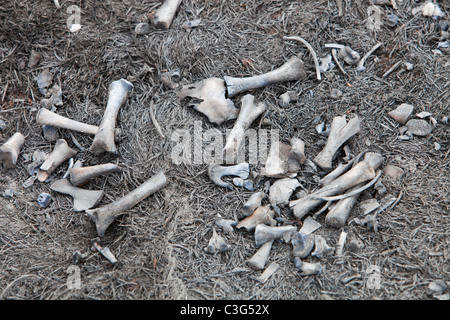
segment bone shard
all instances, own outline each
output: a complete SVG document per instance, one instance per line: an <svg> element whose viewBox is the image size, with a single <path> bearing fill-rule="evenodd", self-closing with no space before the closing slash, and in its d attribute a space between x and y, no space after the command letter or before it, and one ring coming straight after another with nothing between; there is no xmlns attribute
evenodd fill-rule
<svg viewBox="0 0 450 320"><path fill-rule="evenodd" d="M300 166L305 162L306 158L304 154L304 143L301 139L295 138L291 138L290 145L280 142L272 143L269 152L269 154L266 160L265 166L262 170L261 174L268 177L282 178L288 176L290 176L300 170Z"/></svg>
<svg viewBox="0 0 450 320"><path fill-rule="evenodd" d="M275 181L272 185L269 190L269 195L270 203L275 206L276 205L285 205L289 203L289 198L293 193L300 185L297 179L293 178L282 178L284 179L279 179Z"/></svg>
<svg viewBox="0 0 450 320"><path fill-rule="evenodd" d="M49 176L53 173L55 169L65 161L71 158L77 154L77 151L69 147L65 139L57 139L56 143L52 152L48 155L43 163L40 167L37 176L39 181L43 182L47 180Z"/></svg>
<svg viewBox="0 0 450 320"><path fill-rule="evenodd" d="M94 154L99 154L105 152L117 153L114 136L116 119L120 108L125 101L129 92L134 86L128 81L124 79L119 79L121 80L114 81L110 84L108 94L108 99L105 111L97 133L96 133L90 149Z"/></svg>
<svg viewBox="0 0 450 320"><path fill-rule="evenodd" d="M224 238L219 235L218 234L214 228L212 236L209 241L208 245L204 249L204 251L210 254L222 253L228 250L229 248Z"/></svg>
<svg viewBox="0 0 450 320"><path fill-rule="evenodd" d="M253 194L247 201L244 205L241 212L245 216L250 216L257 208L261 206L262 201L266 196L265 192L260 191Z"/></svg>
<svg viewBox="0 0 450 320"><path fill-rule="evenodd" d="M320 274L322 273L323 269L322 265L319 263L310 263L301 261L300 258L296 258L296 267L301 271L300 275L303 276L315 275Z"/></svg>
<svg viewBox="0 0 450 320"><path fill-rule="evenodd" d="M314 232L316 230L320 228L321 228L321 224L311 217L307 217L303 222L303 224L299 231L300 232L304 234L310 234Z"/></svg>
<svg viewBox="0 0 450 320"><path fill-rule="evenodd" d="M216 185L227 188L233 191L233 187L230 183L224 182L221 178L224 176L237 176L243 179L247 179L250 171L248 163L244 162L236 165L228 166L224 166L216 164L210 165L208 169L208 174L210 178Z"/></svg>
<svg viewBox="0 0 450 320"><path fill-rule="evenodd" d="M315 157L313 161L323 169L331 169L334 155L343 144L354 135L360 132L360 127L361 121L358 116L356 116L347 122L345 116L338 116L333 119L330 130L330 133L325 146L321 152Z"/></svg>
<svg viewBox="0 0 450 320"><path fill-rule="evenodd" d="M116 258L112 253L108 247L102 247L99 243L100 239L98 238L92 240L93 245L97 251L110 261L110 263L114 265L115 264L118 262Z"/></svg>
<svg viewBox="0 0 450 320"><path fill-rule="evenodd" d="M326 241L323 237L319 235L315 235L315 242L314 244L315 248L311 255L318 258L319 259L321 259L327 256L331 256L334 252L334 248L329 246Z"/></svg>
<svg viewBox="0 0 450 320"><path fill-rule="evenodd" d="M2 164L5 169L10 169L14 168L17 162L18 156L23 147L25 141L25 137L19 132L15 132L0 148L0 165Z"/></svg>
<svg viewBox="0 0 450 320"><path fill-rule="evenodd" d="M74 211L78 212L93 208L100 202L103 196L103 190L88 190L80 188L74 186L66 179L61 179L54 182L50 187L54 191L65 194L67 194L73 197L73 207Z"/></svg>
<svg viewBox="0 0 450 320"><path fill-rule="evenodd" d="M241 98L241 106L238 118L237 119L227 139L227 141L223 151L227 158L235 159L236 155L241 147L243 143L245 136L245 131L250 128L251 123L266 110L266 105L262 102L256 103L253 95L248 94Z"/></svg>
<svg viewBox="0 0 450 320"><path fill-rule="evenodd" d="M256 270L262 270L265 266L268 260L269 256L274 240L270 240L262 245L260 247L257 251L248 261L249 266L253 269Z"/></svg>
<svg viewBox="0 0 450 320"><path fill-rule="evenodd" d="M294 257L305 258L310 254L314 246L314 235L310 234L305 234L301 232L296 232L292 238L291 242L293 249L293 255Z"/></svg>
<svg viewBox="0 0 450 320"><path fill-rule="evenodd" d="M237 222L233 220L229 219L225 219L219 214L217 214L217 218L215 222L216 225L225 231L233 234L234 228L237 224Z"/></svg>
<svg viewBox="0 0 450 320"><path fill-rule="evenodd" d="M259 246L271 240L280 239L280 238L286 242L290 241L292 234L298 229L294 226L281 226L277 227L273 226L268 226L264 224L260 224L255 227L254 236L256 245Z"/></svg>
<svg viewBox="0 0 450 320"><path fill-rule="evenodd" d="M119 166L115 164L109 163L105 163L107 164L102 164L93 166L73 168L69 169L70 181L75 186L80 186L86 183L90 180L98 176L106 174L120 170Z"/></svg>
<svg viewBox="0 0 450 320"><path fill-rule="evenodd" d="M98 235L103 236L106 230L116 217L123 214L140 202L147 198L147 197L163 188L167 183L166 175L162 172L159 172L132 191L119 199L105 206L98 208L86 210L86 212L91 219L95 222Z"/></svg>
<svg viewBox="0 0 450 320"><path fill-rule="evenodd" d="M294 80L300 80L306 78L306 74L302 60L297 57L292 57L280 67L269 72L263 74L250 77L238 78L227 76L224 77L227 89L227 94L229 98L237 94L248 90L260 88L271 84Z"/></svg>
<svg viewBox="0 0 450 320"><path fill-rule="evenodd" d="M167 30L170 26L178 8L181 2L181 0L166 0L156 12L153 19L153 22L156 27Z"/></svg>
<svg viewBox="0 0 450 320"><path fill-rule="evenodd" d="M240 221L236 226L237 229L244 228L248 231L252 231L255 229L257 225L262 224L270 225L275 224L275 220L273 219L274 215L274 211L269 208L271 207L267 206L263 206L256 209L251 216L249 216Z"/></svg>

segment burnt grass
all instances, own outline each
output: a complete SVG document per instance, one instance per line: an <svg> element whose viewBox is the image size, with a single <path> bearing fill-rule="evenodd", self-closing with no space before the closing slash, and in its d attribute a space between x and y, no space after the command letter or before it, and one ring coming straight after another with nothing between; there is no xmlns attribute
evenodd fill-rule
<svg viewBox="0 0 450 320"><path fill-rule="evenodd" d="M367 26L369 0L341 1L343 15L339 15L338 1L193 1L183 0L169 30L159 30L151 25L149 34L135 35L134 27L149 20L162 1L62 1L60 10L50 1L13 1L0 2L0 119L6 123L1 134L2 143L19 130L27 139L14 169L0 169L0 190L13 189L13 198L0 197L0 299L52 300L57 299L281 299L285 300L310 299L435 299L427 290L429 283L438 280L449 281L449 127L442 119L449 116L449 48L442 48L436 53L438 43L448 39L448 33L437 30L437 20L410 12L423 1L397 0L398 10L386 5L380 5L382 25L379 30L370 31ZM181 84L189 84L211 77L256 75L275 69L296 54L303 60L307 76L305 80L279 83L249 92L268 105L267 111L251 125L255 129L278 129L283 143L294 137L304 140L307 159L312 160L322 149L326 139L315 131L316 121L330 123L335 116L359 116L362 120L361 132L345 143L353 155L366 151L383 154L384 163L400 167L405 172L400 180L382 179L387 192L398 198L399 202L379 214L377 230L353 222L360 215L357 207L352 211L345 229L348 233L347 243L357 238L365 245L358 253L344 248L343 259L307 257L305 261L322 263L324 270L320 275L302 276L294 266L291 245L280 241L274 243L269 259L281 267L264 284L256 281L261 272L250 269L246 262L257 250L252 233L241 229L231 234L215 228L230 246L229 251L212 255L204 251L212 234L217 213L228 219L241 219L240 209L252 193L242 188L229 190L216 186L208 177L206 164L175 164L170 156L176 142L171 140L172 133L182 128L192 133L194 121L201 121L203 131L214 128L224 133L233 126L233 120L218 126L177 98L177 91L162 84L161 73L181 71ZM53 192L47 183L36 182L29 189L21 186L29 176L27 169L34 150L50 152L55 144L45 139L36 118L43 97L34 78L47 68L53 75L53 83L62 86L63 104L54 112L78 121L99 125L106 105L109 83L120 78L131 79L134 87L120 111L116 125L121 131L117 155L95 155L88 151L94 137L58 128L58 135L78 151L75 160L83 160L84 166L110 162L120 165L121 171L96 178L82 188L105 191L100 206L108 204L131 191L160 170L165 171L169 184L117 218L101 239L101 245L109 248L119 262L114 266L93 248L91 240L97 237L94 223L83 213L72 211L72 197ZM323 46L329 42L348 45L362 56L379 41L383 45L367 59L363 73L341 62L346 75L336 66L317 80L312 55L302 43L282 39L291 35L300 36L310 43L320 59L332 52ZM400 141L400 125L386 114L402 103L413 104L415 113L429 111L437 121L430 135ZM303 189L311 193L326 172L305 167L297 173ZM326 226L323 213L316 218L323 226L314 233L324 236L329 245L335 246L342 230ZM69 5L81 8L81 29L75 33L68 32ZM285 107L279 106L278 97L289 89L296 92L298 98ZM369 269L378 266L381 276L380 287L368 286ZM54 201L46 208L40 207L35 199L42 192L50 193ZM280 209L285 224L301 225L287 208ZM32 49L43 56L34 69L26 66ZM74 288L67 285L75 272L79 271L81 288ZM385 24L388 14L399 16L398 26L390 27ZM255 176L255 191L263 190L267 178ZM382 198L373 188L360 195L360 201L371 197ZM55 171L55 179L61 178L69 167L67 161ZM183 23L201 18L201 25L190 29L183 28ZM151 103L164 138L157 131L149 109ZM450 13L450 2L437 0L443 12ZM339 150L333 166L343 161L346 152ZM340 89L343 94L337 99L330 97L331 89ZM399 67L383 78L384 73L400 60ZM231 98L238 108L243 94ZM252 171L259 172L262 164L251 165ZM413 70L407 70L405 62L413 64ZM83 257L73 261L76 251ZM146 64L150 71L140 72Z"/></svg>

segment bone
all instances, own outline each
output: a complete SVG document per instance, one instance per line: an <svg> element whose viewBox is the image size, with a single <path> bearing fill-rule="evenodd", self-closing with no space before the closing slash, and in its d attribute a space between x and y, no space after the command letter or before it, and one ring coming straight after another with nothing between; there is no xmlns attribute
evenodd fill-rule
<svg viewBox="0 0 450 320"><path fill-rule="evenodd" d="M195 98L189 104L197 111L203 113L211 123L214 123L219 125L229 120L236 119L240 111L234 107L234 103L229 99L225 98L225 87L224 80L217 78L209 78L193 84L183 86L180 91L177 92L177 95L180 100L188 97ZM194 102L200 100L200 102Z"/></svg>
<svg viewBox="0 0 450 320"><path fill-rule="evenodd" d="M40 61L42 57L42 55L34 50L32 50L29 59L28 64L28 68L32 69L35 68Z"/></svg>
<svg viewBox="0 0 450 320"><path fill-rule="evenodd" d="M67 194L73 197L73 207L74 211L78 212L93 208L100 202L103 196L103 190L88 190L80 188L74 186L66 179L61 179L52 183L50 187L52 190L60 193Z"/></svg>
<svg viewBox="0 0 450 320"><path fill-rule="evenodd" d="M223 230L227 232L232 233L234 232L234 228L237 224L237 222L233 220L229 219L225 219L219 214L217 214L217 218L215 222L215 224Z"/></svg>
<svg viewBox="0 0 450 320"><path fill-rule="evenodd" d="M315 275L320 274L322 273L323 269L322 265L319 263L310 263L301 261L299 258L295 258L297 259L296 267L301 271L300 275L303 276Z"/></svg>
<svg viewBox="0 0 450 320"><path fill-rule="evenodd" d="M249 216L240 221L236 226L237 229L244 228L248 231L253 231L256 227L256 226L260 224L273 225L277 222L273 219L274 215L274 211L268 206L263 206L256 209L251 216Z"/></svg>
<svg viewBox="0 0 450 320"><path fill-rule="evenodd" d="M178 8L181 2L181 0L166 0L158 9L155 14L153 18L153 22L156 27L167 30L170 26Z"/></svg>
<svg viewBox="0 0 450 320"><path fill-rule="evenodd" d="M120 170L119 166L111 163L103 164L93 166L73 168L69 169L70 179L71 183L75 186L81 186L89 181L95 177L113 172Z"/></svg>
<svg viewBox="0 0 450 320"><path fill-rule="evenodd" d="M106 230L113 221L120 215L121 215L152 194L163 188L167 183L166 175L162 172L159 172L132 191L119 199L105 206L98 208L86 210L87 215L96 223L97 232L100 237L103 236Z"/></svg>
<svg viewBox="0 0 450 320"><path fill-rule="evenodd" d="M120 108L125 101L129 92L134 86L128 81L124 79L120 79L111 83L109 87L108 99L105 111L97 133L96 133L90 149L94 154L99 154L104 152L117 153L115 142L115 125L117 116Z"/></svg>
<svg viewBox="0 0 450 320"><path fill-rule="evenodd" d="M244 162L236 165L228 166L222 166L217 164L213 164L209 166L208 170L208 174L210 178L216 185L227 188L233 191L233 187L230 183L224 182L221 178L224 176L237 176L243 179L247 179L249 175L249 164Z"/></svg>
<svg viewBox="0 0 450 320"><path fill-rule="evenodd" d="M334 155L343 144L354 135L360 132L360 127L361 121L358 116L356 116L347 122L345 116L337 116L339 117L334 117L331 125L330 132L327 142L325 146L319 154L315 157L313 161L323 169L331 169Z"/></svg>
<svg viewBox="0 0 450 320"><path fill-rule="evenodd" d="M354 164L355 163L357 163L364 154L364 151L357 156L353 158L345 164L340 163L336 168L324 177L323 178L319 180L319 186L323 186L328 184L344 173L348 171Z"/></svg>
<svg viewBox="0 0 450 320"><path fill-rule="evenodd" d="M262 102L256 103L253 95L248 94L243 96L241 100L241 106L240 110L239 115L227 139L226 145L223 150L223 154L228 158L235 159L237 154L243 143L245 136L245 131L250 128L251 123L267 109L266 105Z"/></svg>
<svg viewBox="0 0 450 320"><path fill-rule="evenodd" d="M253 269L256 270L262 270L265 266L268 260L269 256L274 240L270 240L262 245L260 247L257 251L248 261L249 266Z"/></svg>
<svg viewBox="0 0 450 320"><path fill-rule="evenodd" d="M41 108L38 112L36 116L36 120L38 124L45 125L49 125L61 128L79 132L91 135L95 135L99 132L99 127L97 126L87 124L70 119L57 114L45 108Z"/></svg>
<svg viewBox="0 0 450 320"><path fill-rule="evenodd" d="M349 46L345 46L339 50L339 57L344 59L343 60L348 64L351 65L357 64L360 60L361 57L360 57L359 53L355 51L351 48Z"/></svg>
<svg viewBox="0 0 450 320"><path fill-rule="evenodd" d="M245 216L250 216L257 208L261 206L262 201L266 196L265 192L260 191L253 194L247 201L244 205L241 212Z"/></svg>
<svg viewBox="0 0 450 320"><path fill-rule="evenodd" d="M48 69L45 69L45 70L35 77L35 79L37 83L41 94L45 95L47 93L48 89L48 88L51 84L53 79L53 76Z"/></svg>
<svg viewBox="0 0 450 320"><path fill-rule="evenodd" d="M316 70L316 74L317 80L321 81L321 77L320 68L317 56L313 48L307 41L302 38L298 36L285 36L284 35L283 40L295 40L301 42L307 47L311 54L313 58Z"/></svg>
<svg viewBox="0 0 450 320"><path fill-rule="evenodd" d="M286 242L290 241L292 234L298 229L294 226L281 226L277 227L273 226L268 226L264 224L260 224L256 226L254 233L255 242L258 247L268 241L277 239L282 238Z"/></svg>
<svg viewBox="0 0 450 320"><path fill-rule="evenodd" d="M213 232L212 236L209 241L208 246L204 248L204 251L210 254L222 253L228 250L229 248L224 238L217 234L216 230L213 227Z"/></svg>
<svg viewBox="0 0 450 320"><path fill-rule="evenodd" d="M319 235L315 235L315 242L314 244L315 248L313 252L312 251L311 256L318 257L316 258L321 259L327 256L329 256L333 254L335 250L334 248L329 246L326 241L323 237Z"/></svg>
<svg viewBox="0 0 450 320"><path fill-rule="evenodd" d="M278 205L285 205L289 203L289 198L293 193L300 185L297 179L293 178L294 179L288 178L283 178L275 181L272 185L269 190L269 198L270 202L273 206Z"/></svg>
<svg viewBox="0 0 450 320"><path fill-rule="evenodd" d="M344 248L348 233L347 231L343 229L338 240L338 242L336 246L335 256L338 257L342 257L343 252Z"/></svg>
<svg viewBox="0 0 450 320"><path fill-rule="evenodd" d="M18 156L23 147L25 141L25 137L19 132L15 132L0 148L0 164L6 169L11 169L15 167L17 162Z"/></svg>
<svg viewBox="0 0 450 320"><path fill-rule="evenodd" d="M112 253L108 247L102 247L99 242L100 242L100 238L96 238L92 240L92 243L96 250L111 262L113 265L117 263L118 262L116 258Z"/></svg>
<svg viewBox="0 0 450 320"><path fill-rule="evenodd" d="M58 139L55 145L53 150L46 158L44 162L40 167L38 172L37 177L40 182L45 182L57 167L70 158L71 158L77 154L77 151L69 147L65 139Z"/></svg>
<svg viewBox="0 0 450 320"><path fill-rule="evenodd" d="M322 203L324 201L313 198L316 196L321 196L325 197L343 193L346 190L366 181L373 179L375 176L375 172L371 166L365 161L360 162L347 172L327 185L323 187L311 194L301 199L290 201L289 205L293 210L294 216L300 219L304 216L311 210Z"/></svg>
<svg viewBox="0 0 450 320"><path fill-rule="evenodd" d="M321 224L311 217L307 217L303 222L303 224L299 231L300 232L304 234L310 234L317 230L317 229L321 228Z"/></svg>
<svg viewBox="0 0 450 320"><path fill-rule="evenodd" d="M360 72L365 70L366 68L364 65L365 62L369 57L371 55L381 46L382 46L382 43L379 42L371 48L360 60L357 66L356 71Z"/></svg>
<svg viewBox="0 0 450 320"><path fill-rule="evenodd" d="M314 246L314 235L310 234L305 234L301 232L296 232L293 237L291 241L291 242L293 249L293 255L294 257L305 258L310 254Z"/></svg>
<svg viewBox="0 0 450 320"><path fill-rule="evenodd" d="M306 158L304 154L304 142L297 138L292 138L289 145L280 142L272 143L269 151L269 155L266 160L265 166L262 170L260 174L269 177L282 178L288 176L290 176L300 170L300 166L305 162Z"/></svg>
<svg viewBox="0 0 450 320"><path fill-rule="evenodd" d="M262 283L264 283L278 270L280 266L275 262L271 262L273 263L269 264L265 271L257 278L255 279L258 281Z"/></svg>
<svg viewBox="0 0 450 320"><path fill-rule="evenodd" d="M296 99L297 95L296 91L288 91L280 95L279 100L278 102L280 106L285 107L289 105L289 103L295 99Z"/></svg>
<svg viewBox="0 0 450 320"><path fill-rule="evenodd" d="M250 77L240 78L225 76L224 79L226 84L228 97L230 98L239 93L249 90L260 88L271 84L295 80L300 80L306 78L306 74L302 60L297 57L292 57L280 67L269 72L259 75Z"/></svg>

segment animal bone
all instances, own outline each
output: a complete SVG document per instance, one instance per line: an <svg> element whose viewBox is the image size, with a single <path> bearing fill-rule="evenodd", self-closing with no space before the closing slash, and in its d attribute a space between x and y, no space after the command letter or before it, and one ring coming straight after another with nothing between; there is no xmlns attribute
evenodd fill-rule
<svg viewBox="0 0 450 320"><path fill-rule="evenodd" d="M272 225L276 223L274 219L273 220L274 215L274 211L269 208L271 207L267 206L257 208L252 215L245 218L238 223L236 227L237 229L244 228L248 231L253 231L257 225L262 224Z"/></svg>
<svg viewBox="0 0 450 320"><path fill-rule="evenodd" d="M258 270L262 270L268 260L269 254L273 244L274 240L269 240L269 241L263 244L257 251L248 261L249 266L253 269Z"/></svg>
<svg viewBox="0 0 450 320"><path fill-rule="evenodd" d="M337 167L323 178L319 180L319 186L323 186L328 184L344 173L348 171L354 164L355 163L357 163L364 154L364 151L357 156L352 159L345 164L340 163Z"/></svg>
<svg viewBox="0 0 450 320"><path fill-rule="evenodd" d="M255 103L255 96L248 94L243 96L241 100L241 106L238 118L237 119L227 139L227 141L223 150L223 154L228 158L235 159L236 155L241 147L245 137L245 132L250 126L252 122L266 110L266 106L263 102Z"/></svg>
<svg viewBox="0 0 450 320"><path fill-rule="evenodd" d="M111 163L103 164L93 166L73 168L69 169L70 179L71 183L75 186L80 186L84 184L91 179L100 175L106 174L120 170L119 166Z"/></svg>
<svg viewBox="0 0 450 320"><path fill-rule="evenodd" d="M326 241L323 237L319 235L315 235L315 248L311 255L317 257L318 259L322 259L323 257L328 256L333 254L335 249L334 248L329 246Z"/></svg>
<svg viewBox="0 0 450 320"><path fill-rule="evenodd" d="M371 54L372 55L381 45L382 47L382 43L379 42L371 48L360 60L356 68L356 71L361 72L359 71L363 71L367 68L364 65L365 62Z"/></svg>
<svg viewBox="0 0 450 320"><path fill-rule="evenodd" d="M153 22L156 27L167 30L170 26L178 8L181 2L181 0L167 0L159 7L154 16Z"/></svg>
<svg viewBox="0 0 450 320"><path fill-rule="evenodd" d="M210 254L214 254L218 252L220 253L224 252L229 249L229 244L228 246L224 238L217 234L216 230L213 227L213 234L209 241L208 246L203 250L206 252Z"/></svg>
<svg viewBox="0 0 450 320"><path fill-rule="evenodd" d="M269 151L269 155L266 160L265 167L260 174L269 177L273 177L280 178L288 176L300 170L300 165L304 163L306 159L304 152L304 143L301 139L293 138L291 140L291 146L280 142L272 143Z"/></svg>
<svg viewBox="0 0 450 320"><path fill-rule="evenodd" d="M297 229L295 226L282 226L278 227L272 226L268 226L264 224L260 224L256 226L254 233L255 241L257 247L271 240L282 238L285 242L289 241L292 235Z"/></svg>
<svg viewBox="0 0 450 320"><path fill-rule="evenodd" d="M290 201L289 205L293 210L293 214L299 219L300 219L315 207L319 205L324 200L319 200L314 196L323 197L332 196L341 193L350 188L364 182L374 178L375 176L375 172L371 166L365 161L360 162L347 172L326 186L303 198Z"/></svg>
<svg viewBox="0 0 450 320"><path fill-rule="evenodd" d="M253 194L247 201L244 205L242 209L242 212L244 216L250 216L257 208L261 206L262 201L266 196L265 192L260 191Z"/></svg>
<svg viewBox="0 0 450 320"><path fill-rule="evenodd" d="M343 58L346 63L350 65L353 65L359 62L361 57L360 57L359 53L355 51L348 46L344 46L346 47L341 48L339 52L339 57Z"/></svg>
<svg viewBox="0 0 450 320"><path fill-rule="evenodd" d="M243 179L246 179L249 175L249 164L244 162L236 165L228 166L222 166L217 164L213 164L209 166L208 170L208 174L210 178L216 185L227 188L233 191L233 188L231 184L223 181L221 178L224 176L238 176Z"/></svg>
<svg viewBox="0 0 450 320"><path fill-rule="evenodd" d="M298 36L285 36L284 35L283 40L294 40L302 42L308 49L313 57L314 62L316 70L316 74L317 80L321 80L320 68L317 56L313 48L307 41L302 38Z"/></svg>
<svg viewBox="0 0 450 320"><path fill-rule="evenodd" d="M45 95L47 92L48 88L51 84L53 79L53 76L48 69L45 69L45 70L35 77L35 79L38 85L41 94Z"/></svg>
<svg viewBox="0 0 450 320"><path fill-rule="evenodd" d="M304 234L310 234L321 227L321 224L317 222L314 218L310 217L307 217L303 222L303 224L299 231L300 232Z"/></svg>
<svg viewBox="0 0 450 320"><path fill-rule="evenodd" d="M52 152L48 155L43 163L40 167L37 176L39 181L42 182L46 181L50 175L57 167L65 161L77 154L77 151L69 147L65 139L57 139L56 143Z"/></svg>
<svg viewBox="0 0 450 320"><path fill-rule="evenodd" d="M272 262L266 269L256 280L262 283L264 283L278 270L280 266L276 262Z"/></svg>
<svg viewBox="0 0 450 320"><path fill-rule="evenodd" d="M225 87L224 80L217 78L209 78L193 84L183 86L180 91L178 91L177 96L181 99L188 97L196 98L190 104L195 110L204 114L212 124L214 123L219 125L229 120L236 119L240 111L234 107L234 103L229 99L225 98Z"/></svg>
<svg viewBox="0 0 450 320"><path fill-rule="evenodd" d="M159 173L150 178L138 187L129 193L117 200L105 206L99 208L86 210L87 215L96 223L97 232L100 237L103 236L109 225L113 222L115 218L124 213L149 196L162 188L168 183L165 175L163 172L159 172Z"/></svg>
<svg viewBox="0 0 450 320"><path fill-rule="evenodd" d="M310 254L314 246L314 235L310 234L304 234L301 232L296 232L293 237L291 241L291 243L293 247L293 253L294 257L305 258Z"/></svg>
<svg viewBox="0 0 450 320"><path fill-rule="evenodd" d="M280 106L285 107L289 105L289 103L297 97L296 91L288 91L280 95L279 100L279 102Z"/></svg>
<svg viewBox="0 0 450 320"><path fill-rule="evenodd" d="M227 76L224 77L227 89L227 94L229 98L241 92L266 86L272 84L286 81L306 79L306 74L302 60L297 57L292 57L280 67L264 74L250 77L238 78Z"/></svg>
<svg viewBox="0 0 450 320"><path fill-rule="evenodd" d="M338 257L342 257L344 247L347 237L348 233L347 231L343 229L338 240L338 242L336 246L335 256Z"/></svg>
<svg viewBox="0 0 450 320"><path fill-rule="evenodd" d="M117 153L114 137L115 137L115 125L117 116L120 108L127 97L128 93L134 86L128 81L124 79L119 79L121 80L114 81L110 84L108 94L108 99L105 111L97 133L96 133L90 149L92 153L99 154L105 152Z"/></svg>
<svg viewBox="0 0 450 320"><path fill-rule="evenodd" d="M102 247L99 242L101 240L98 238L96 238L92 240L92 242L93 246L98 250L100 254L101 254L110 261L113 265L117 263L117 260L108 247Z"/></svg>
<svg viewBox="0 0 450 320"><path fill-rule="evenodd" d="M292 194L295 190L300 184L297 179L293 178L294 179L288 178L282 178L284 179L279 179L275 181L272 185L269 190L269 196L270 202L273 206L278 205L284 205L289 203L289 199Z"/></svg>
<svg viewBox="0 0 450 320"><path fill-rule="evenodd" d="M219 214L217 214L217 218L218 218L215 222L216 225L221 228L227 232L231 233L235 230L233 229L237 224L237 222L233 220L227 219L223 219L221 215Z"/></svg>
<svg viewBox="0 0 450 320"><path fill-rule="evenodd" d="M361 121L358 116L356 116L347 122L345 115L343 116L334 117L331 125L330 132L327 142L325 146L321 152L315 157L313 161L318 165L324 169L332 169L332 161L335 154L340 147L349 139L354 135L360 132L360 127Z"/></svg>
<svg viewBox="0 0 450 320"><path fill-rule="evenodd" d="M19 132L15 132L0 148L0 164L2 164L5 169L12 169L16 164L18 156L23 147L25 141L25 137Z"/></svg>
<svg viewBox="0 0 450 320"><path fill-rule="evenodd" d="M296 268L303 272L299 275L304 276L314 275L322 273L323 269L322 265L319 263L310 263L301 261L297 256L296 261Z"/></svg>
<svg viewBox="0 0 450 320"><path fill-rule="evenodd" d="M95 207L101 200L103 196L103 190L88 190L80 188L74 186L66 179L61 179L54 182L50 187L54 191L61 193L67 194L73 197L73 207L74 211L78 212L86 210Z"/></svg>

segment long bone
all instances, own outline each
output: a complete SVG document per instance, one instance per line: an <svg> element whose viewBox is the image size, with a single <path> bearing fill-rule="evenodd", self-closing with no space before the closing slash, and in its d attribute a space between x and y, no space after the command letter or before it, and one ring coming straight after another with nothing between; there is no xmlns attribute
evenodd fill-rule
<svg viewBox="0 0 450 320"><path fill-rule="evenodd" d="M286 242L290 241L292 234L298 229L294 226L278 226L280 227L272 226L268 226L264 224L260 224L256 226L254 233L255 241L257 247L269 241L281 238Z"/></svg>
<svg viewBox="0 0 450 320"><path fill-rule="evenodd" d="M250 77L238 78L227 76L224 77L227 89L227 96L231 97L241 92L266 86L271 84L294 80L300 80L306 78L306 74L302 60L297 57L292 57L280 67L269 72L263 74Z"/></svg>
<svg viewBox="0 0 450 320"><path fill-rule="evenodd" d="M223 154L228 158L234 159L240 148L244 140L245 136L245 132L250 126L253 121L265 111L267 107L263 102L255 103L255 96L248 94L241 98L241 106L240 110L239 115L229 135L225 146L223 150Z"/></svg>
<svg viewBox="0 0 450 320"><path fill-rule="evenodd" d="M253 194L247 201L244 205L241 212L242 212L244 216L250 216L257 208L261 206L262 201L266 196L265 192L260 191Z"/></svg>
<svg viewBox="0 0 450 320"><path fill-rule="evenodd" d="M345 116L338 116L333 119L330 130L330 133L325 146L322 150L313 160L319 166L324 169L332 169L332 164L333 158L338 149L349 139L354 135L360 132L360 127L361 121L358 116L356 116L347 122Z"/></svg>
<svg viewBox="0 0 450 320"><path fill-rule="evenodd" d="M65 161L77 154L77 151L69 147L67 143L64 139L57 139L56 143L52 152L48 155L43 163L40 167L37 175L37 179L42 182L48 179L51 174L57 167Z"/></svg>
<svg viewBox="0 0 450 320"><path fill-rule="evenodd" d="M92 166L73 168L69 169L70 179L71 183L75 186L80 186L84 184L88 181L97 176L113 172L120 170L119 166L115 164L109 163L97 165Z"/></svg>
<svg viewBox="0 0 450 320"><path fill-rule="evenodd" d="M275 223L275 220L273 219L274 215L274 211L268 206L263 206L256 209L251 216L249 216L240 221L236 226L237 229L244 228L248 231L253 231L259 223L260 224L264 224L271 225Z"/></svg>
<svg viewBox="0 0 450 320"><path fill-rule="evenodd" d="M370 164L362 160L351 169L341 176L315 192L300 199L290 201L289 205L293 210L293 214L299 219L306 215L312 209L321 204L323 200L314 198L315 196L324 197L331 196L343 193L346 190L366 181L373 179L375 176L375 172Z"/></svg>
<svg viewBox="0 0 450 320"><path fill-rule="evenodd" d="M170 26L178 8L181 2L181 0L166 0L156 12L153 19L153 22L156 27L163 29L169 29Z"/></svg>
<svg viewBox="0 0 450 320"><path fill-rule="evenodd" d="M165 175L163 172L159 172L159 173L150 178L138 187L129 193L108 205L93 209L86 210L86 212L91 219L95 222L98 235L103 236L106 230L116 217L123 214L141 201L162 188L168 183Z"/></svg>
<svg viewBox="0 0 450 320"><path fill-rule="evenodd" d="M25 138L20 132L15 132L0 148L0 164L3 164L4 169L12 169L16 164L18 156L24 144Z"/></svg>
<svg viewBox="0 0 450 320"><path fill-rule="evenodd" d="M54 191L61 193L67 194L73 197L73 207L74 211L78 212L86 210L95 207L101 200L103 196L103 190L88 190L80 188L74 186L66 179L61 179L54 182L50 187Z"/></svg>
<svg viewBox="0 0 450 320"><path fill-rule="evenodd" d="M231 184L223 181L221 178L224 176L237 176L243 179L247 179L249 175L249 164L245 162L236 165L228 166L222 166L217 164L213 164L209 166L208 170L208 174L210 178L216 185L227 188L233 191L233 188Z"/></svg>
<svg viewBox="0 0 450 320"><path fill-rule="evenodd" d="M105 152L117 153L114 136L115 136L115 125L117 116L120 108L127 97L128 93L134 86L128 81L124 79L120 79L111 83L109 87L108 99L105 111L97 133L96 133L90 149L92 153L99 154Z"/></svg>

